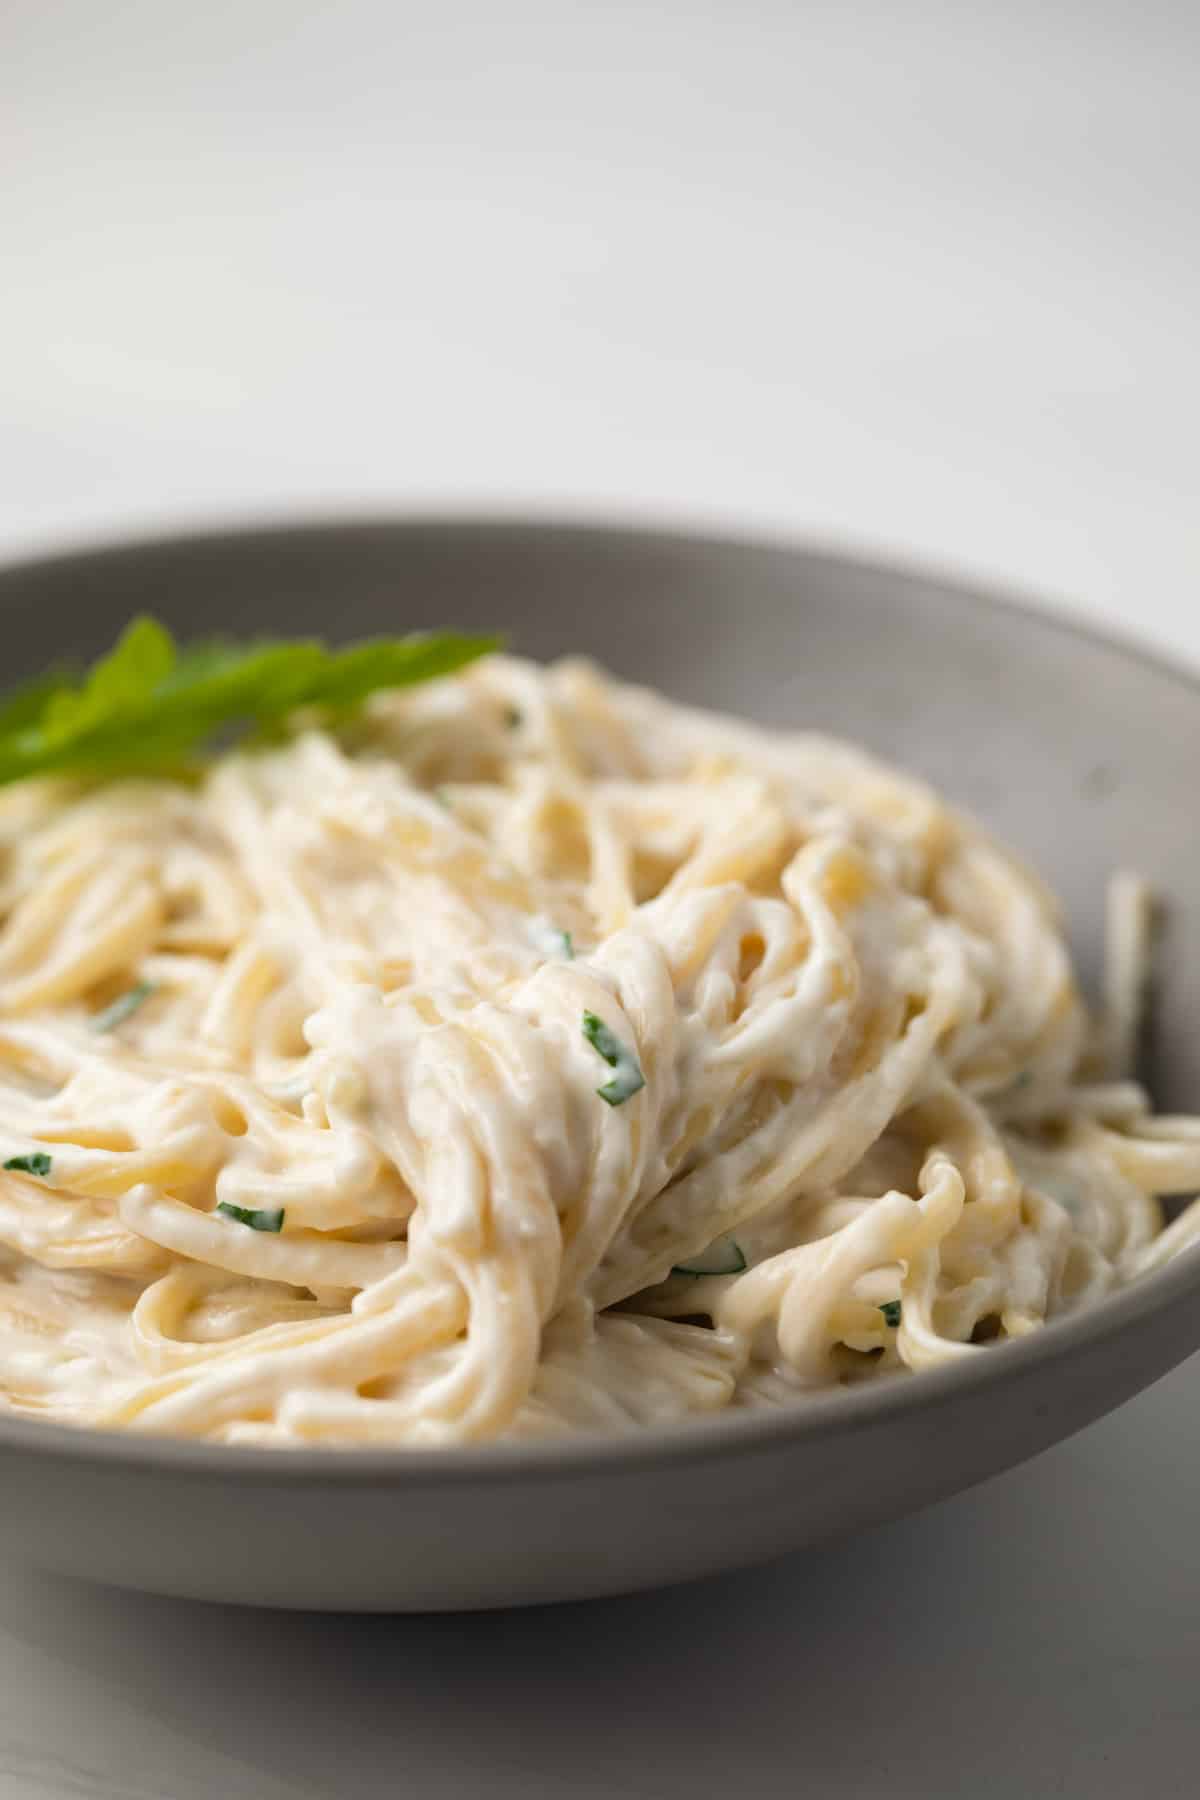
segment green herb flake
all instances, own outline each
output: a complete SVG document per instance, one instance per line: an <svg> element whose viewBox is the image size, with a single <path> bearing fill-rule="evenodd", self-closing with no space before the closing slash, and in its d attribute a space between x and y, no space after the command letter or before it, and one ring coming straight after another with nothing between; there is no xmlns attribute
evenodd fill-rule
<svg viewBox="0 0 1200 1800"><path fill-rule="evenodd" d="M5 1161L2 1166L5 1170L24 1173L40 1177L46 1177L50 1175L52 1167L52 1157L44 1152L39 1151L13 1157Z"/></svg>
<svg viewBox="0 0 1200 1800"><path fill-rule="evenodd" d="M615 1072L613 1078L600 1086L595 1092L611 1106L621 1105L645 1086L645 1078L637 1059L594 1012L584 1011L582 1018L582 1034L597 1053Z"/></svg>
<svg viewBox="0 0 1200 1800"><path fill-rule="evenodd" d="M728 1239L714 1244L692 1263L672 1266L672 1275L683 1275L694 1279L706 1276L725 1276L739 1274L747 1269L748 1264L744 1252L736 1240Z"/></svg>
<svg viewBox="0 0 1200 1800"><path fill-rule="evenodd" d="M96 1032L106 1033L113 1031L133 1014L156 991L155 984L143 981L136 984L117 998L91 1021Z"/></svg>
<svg viewBox="0 0 1200 1800"><path fill-rule="evenodd" d="M106 778L136 772L178 775L213 746L248 737L259 740L279 731L299 710L316 708L335 724L375 691L404 686L451 673L498 646L498 639L444 633L369 640L334 650L319 640L215 641L180 647L165 626L151 617L134 619L113 649L77 681L65 676L44 677L0 701L0 784L50 773Z"/></svg>
<svg viewBox="0 0 1200 1800"><path fill-rule="evenodd" d="M517 730L523 722L523 715L520 709L515 706L509 705L504 710L504 724L510 730Z"/></svg>
<svg viewBox="0 0 1200 1800"><path fill-rule="evenodd" d="M546 918L538 916L527 921L528 937L535 948L549 959L572 961L575 955L571 932L559 927Z"/></svg>
<svg viewBox="0 0 1200 1800"><path fill-rule="evenodd" d="M885 1322L888 1327L893 1329L899 1326L902 1313L902 1302L898 1299L881 1304L878 1310L882 1313Z"/></svg>
<svg viewBox="0 0 1200 1800"><path fill-rule="evenodd" d="M246 1208L230 1203L222 1201L217 1204L215 1211L256 1231L274 1233L279 1233L282 1229L285 1216L285 1209L260 1209Z"/></svg>

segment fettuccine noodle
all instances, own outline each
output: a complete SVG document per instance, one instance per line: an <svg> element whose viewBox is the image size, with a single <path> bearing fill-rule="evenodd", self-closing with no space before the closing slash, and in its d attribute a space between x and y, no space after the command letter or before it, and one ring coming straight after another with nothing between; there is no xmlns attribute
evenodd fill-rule
<svg viewBox="0 0 1200 1800"><path fill-rule="evenodd" d="M1114 889L1112 964L1104 1018L1091 1022L1078 994L1052 899L1031 874L919 782L828 738L768 733L613 683L589 666L490 659L455 678L375 698L354 726L220 759L201 783L30 781L0 793L0 1395L10 1410L57 1420L271 1445L437 1444L664 1422L978 1357L1156 1267L1200 1236L1194 1207L1165 1230L1159 1198L1200 1188L1200 1121L1154 1117L1131 1072L1150 907L1131 877Z"/></svg>

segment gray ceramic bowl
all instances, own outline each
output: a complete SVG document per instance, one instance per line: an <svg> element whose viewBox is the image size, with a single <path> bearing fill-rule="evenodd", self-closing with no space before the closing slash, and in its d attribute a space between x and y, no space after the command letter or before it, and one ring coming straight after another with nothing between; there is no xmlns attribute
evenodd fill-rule
<svg viewBox="0 0 1200 1800"><path fill-rule="evenodd" d="M539 657L583 649L623 674L771 723L821 726L858 740L933 778L1037 862L1065 896L1085 976L1097 967L1104 878L1117 863L1144 870L1172 903L1149 1080L1164 1107L1200 1106L1200 850L1194 829L1200 726L1200 690L1178 673L1065 624L917 576L793 548L655 533L534 525L416 522L275 530L147 544L44 562L0 573L6 678L104 645L133 610L154 609L183 631L322 630L337 635L442 624L506 629L515 648ZM1079 1318L956 1368L821 1399L794 1411L697 1423L663 1435L447 1452L272 1453L0 1421L0 1523L6 1555L104 1582L217 1600L351 1610L475 1608L589 1596L670 1582L771 1556L929 1503L1025 1459L1117 1406L1200 1347L1200 1250Z"/></svg>

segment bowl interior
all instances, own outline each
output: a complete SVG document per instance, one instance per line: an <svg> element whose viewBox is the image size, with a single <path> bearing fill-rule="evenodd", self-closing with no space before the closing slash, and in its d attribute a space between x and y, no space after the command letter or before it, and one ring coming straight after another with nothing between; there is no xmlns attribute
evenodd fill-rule
<svg viewBox="0 0 1200 1800"><path fill-rule="evenodd" d="M589 527L421 521L277 529L144 544L0 570L8 678L103 649L132 612L154 610L182 633L319 632L336 638L418 627L504 629L514 649L541 658L580 651L677 697L783 726L816 726L858 741L930 778L1036 864L1062 894L1085 982L1098 971L1106 877L1119 865L1143 870L1170 904L1146 1072L1162 1108L1200 1108L1200 846L1192 831L1200 689L1179 673L1067 624L914 574L862 565L795 547ZM885 1393L871 1387L777 1414L698 1422L666 1435L446 1452L256 1452L0 1420L0 1515L9 1555L110 1582L214 1599L357 1608L495 1605L630 1589L736 1564L908 1509L1019 1461L1119 1403L1198 1346L1198 1268L1179 1265L1100 1308L958 1369L928 1374Z"/></svg>

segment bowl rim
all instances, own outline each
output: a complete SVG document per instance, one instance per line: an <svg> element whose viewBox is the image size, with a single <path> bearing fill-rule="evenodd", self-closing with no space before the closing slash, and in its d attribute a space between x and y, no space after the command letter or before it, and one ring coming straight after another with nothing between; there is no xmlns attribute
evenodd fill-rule
<svg viewBox="0 0 1200 1800"><path fill-rule="evenodd" d="M1036 1374L1135 1331L1145 1320L1193 1295L1200 1304L1200 1240L1157 1269L1080 1312L1052 1321L1037 1331L945 1366L843 1389L820 1390L785 1407L705 1414L663 1426L607 1431L584 1430L561 1437L425 1447L255 1447L0 1414L0 1453L31 1451L54 1460L215 1479L285 1478L290 1483L434 1486L633 1472L652 1466L697 1463L729 1455L830 1442L888 1419L899 1420ZM766 552L911 588L918 586L1009 617L1015 614L1069 639L1092 644L1178 684L1200 699L1200 672L1139 640L1072 615L1029 594L959 576L916 558L859 552L810 535L746 528L706 529L654 518L445 510L287 515L141 534L0 561L0 611L6 586L44 571L82 569L143 554L180 553L280 538L352 538L372 533L537 537L668 545L726 554Z"/></svg>

